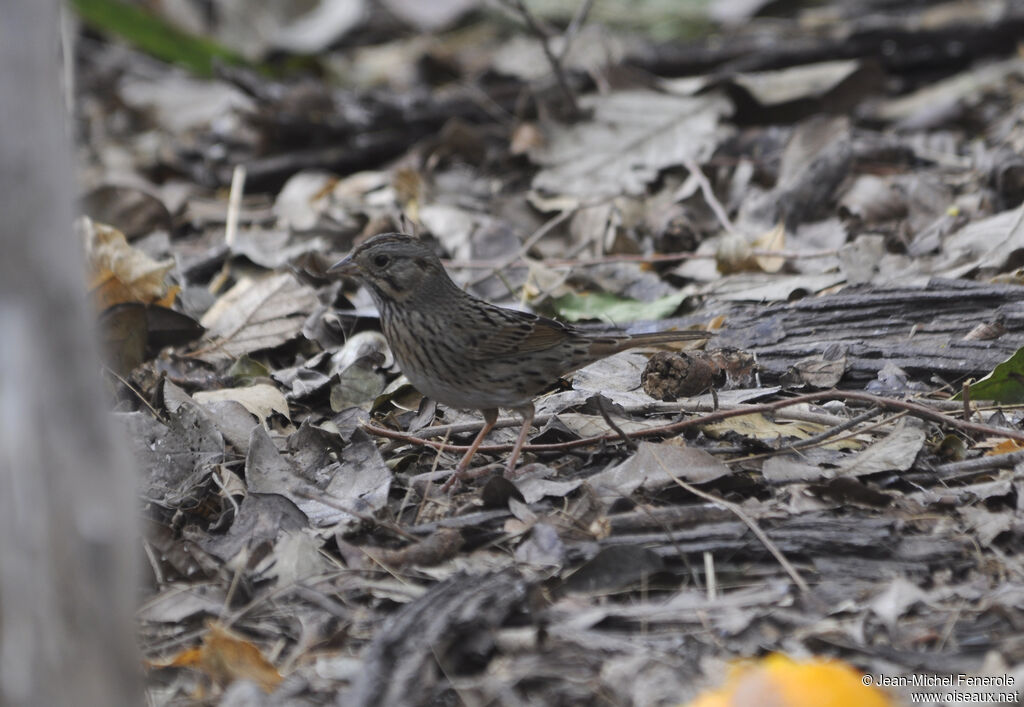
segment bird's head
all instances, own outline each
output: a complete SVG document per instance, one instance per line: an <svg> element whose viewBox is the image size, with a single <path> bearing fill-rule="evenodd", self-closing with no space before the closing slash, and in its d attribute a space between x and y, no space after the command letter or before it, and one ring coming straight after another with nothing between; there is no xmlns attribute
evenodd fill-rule
<svg viewBox="0 0 1024 707"><path fill-rule="evenodd" d="M437 256L425 242L408 235L393 232L372 237L356 248L345 258L329 268L328 273L348 275L368 286L378 303L384 300L399 302L424 300L437 291L455 287Z"/></svg>

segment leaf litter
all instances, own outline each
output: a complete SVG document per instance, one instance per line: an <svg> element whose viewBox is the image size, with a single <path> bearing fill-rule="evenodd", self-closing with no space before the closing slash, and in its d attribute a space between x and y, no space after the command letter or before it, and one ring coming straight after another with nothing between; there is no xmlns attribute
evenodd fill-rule
<svg viewBox="0 0 1024 707"><path fill-rule="evenodd" d="M324 2L313 16L290 16L287 30L252 39L231 12L204 30L264 67L223 66L211 77L191 77L94 36L77 48L77 118L86 234L107 347L114 412L138 458L148 568L138 620L151 704L268 704L589 703L597 694L616 704L682 704L724 680L728 661L771 653L837 656L867 674L963 673L1024 677L1019 638L1024 597L1019 360L1024 343L1024 293L1018 253L1024 223L1020 61L1012 54L1020 8L993 0L984 14L842 7L797 9L720 26L728 41L626 36L624 18L584 3L567 13L510 3L466 14L471 3L446 3L435 12ZM714 335L704 351L659 353L657 385L645 351L622 354L582 369L544 395L519 474L499 478L519 420L502 416L477 459L484 472L449 496L438 493L481 419L425 400L400 377L365 291L324 276L327 266L372 233L409 228L430 240L460 284L497 302L607 330L706 329ZM303 73L276 71L275 55L314 50ZM876 41L879 15L897 36L931 48L931 53ZM837 62L836 35L810 28L838 27L858 51ZM171 22L185 4L162 7ZM424 33L403 38L395 23Z"/></svg>

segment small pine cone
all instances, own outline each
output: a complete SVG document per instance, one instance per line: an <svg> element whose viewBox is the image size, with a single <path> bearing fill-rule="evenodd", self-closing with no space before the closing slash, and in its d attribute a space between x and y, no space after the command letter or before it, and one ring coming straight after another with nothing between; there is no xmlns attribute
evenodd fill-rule
<svg viewBox="0 0 1024 707"><path fill-rule="evenodd" d="M654 398L663 401L673 401L680 397L686 397L698 395L710 389L713 383L713 372L711 366L703 359L681 352L658 352L648 361L641 378L645 392Z"/></svg>

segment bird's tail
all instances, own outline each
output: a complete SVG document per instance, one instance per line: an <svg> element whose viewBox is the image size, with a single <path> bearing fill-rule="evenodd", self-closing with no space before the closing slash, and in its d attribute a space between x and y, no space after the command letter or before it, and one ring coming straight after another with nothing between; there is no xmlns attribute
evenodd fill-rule
<svg viewBox="0 0 1024 707"><path fill-rule="evenodd" d="M594 338L590 353L598 357L602 357L635 348L688 341L701 340L710 338L711 334L707 332L688 330L684 331L668 331Z"/></svg>

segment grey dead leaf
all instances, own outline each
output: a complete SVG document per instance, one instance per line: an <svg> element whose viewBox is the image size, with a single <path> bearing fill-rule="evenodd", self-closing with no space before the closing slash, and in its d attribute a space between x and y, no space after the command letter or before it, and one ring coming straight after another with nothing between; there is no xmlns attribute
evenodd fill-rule
<svg viewBox="0 0 1024 707"><path fill-rule="evenodd" d="M516 486L522 494L527 504L535 503L547 496L558 498L564 497L584 483L582 479L561 481L534 477L515 480Z"/></svg>
<svg viewBox="0 0 1024 707"><path fill-rule="evenodd" d="M619 61L627 50L626 42L607 28L594 24L586 24L573 39L561 63L566 70L589 71L598 71L609 64ZM550 76L551 66L535 37L520 34L512 37L497 48L492 57L493 66L496 71L530 81ZM555 35L548 40L556 54L561 54L565 47L562 36Z"/></svg>
<svg viewBox="0 0 1024 707"><path fill-rule="evenodd" d="M815 161L821 159L826 149L842 141L848 141L851 128L850 119L846 116L837 116L817 115L798 123L783 152L776 192L783 192L805 179L808 174L810 165Z"/></svg>
<svg viewBox="0 0 1024 707"><path fill-rule="evenodd" d="M718 404L723 407L733 406L766 398L780 391L782 386L767 386L759 388L737 388L729 390L717 391ZM691 403L702 410L712 410L716 399L709 393L689 399Z"/></svg>
<svg viewBox="0 0 1024 707"><path fill-rule="evenodd" d="M947 79L930 82L915 92L878 103L873 112L872 118L892 122L900 121L906 125L926 120L935 115L940 115L957 103L1004 85L1011 77L1024 75L1024 59L1015 57L1004 61L999 61L971 70L955 74Z"/></svg>
<svg viewBox="0 0 1024 707"><path fill-rule="evenodd" d="M231 252L235 255L243 256L254 263L268 269L282 268L301 256L310 253L321 253L329 250L328 244L323 238L315 237L296 240L287 230L270 230L259 228L244 228L237 232L235 242L231 244Z"/></svg>
<svg viewBox="0 0 1024 707"><path fill-rule="evenodd" d="M861 62L854 60L838 60L795 66L783 70L745 73L740 73L733 78L734 82L749 92L754 99L763 106L777 105L805 98L818 97L834 89L860 69Z"/></svg>
<svg viewBox="0 0 1024 707"><path fill-rule="evenodd" d="M782 382L787 385L794 386L806 385L816 389L826 389L834 387L839 383L846 371L847 363L845 351L842 351L832 359L824 354L806 358L796 362L782 377Z"/></svg>
<svg viewBox="0 0 1024 707"><path fill-rule="evenodd" d="M219 615L224 603L223 590L209 585L191 586L172 585L148 601L137 611L138 620L177 624L183 622L192 617L202 614L213 616Z"/></svg>
<svg viewBox="0 0 1024 707"><path fill-rule="evenodd" d="M878 272L878 264L885 252L884 236L870 234L862 234L851 243L846 244L841 247L838 255L841 272L845 275L847 284L854 285L871 282Z"/></svg>
<svg viewBox="0 0 1024 707"><path fill-rule="evenodd" d="M947 238L943 245L943 252L931 272L946 277L961 277L978 268L991 268L1002 269L1011 254L1024 248L1024 227L1021 216L1024 211L1024 206L1017 209L1001 212L989 217L972 222Z"/></svg>
<svg viewBox="0 0 1024 707"><path fill-rule="evenodd" d="M348 337L342 347L331 355L329 375L336 375L342 373L350 366L362 358L379 356L378 365L383 368L390 368L394 363L394 359L387 341L380 331L363 331Z"/></svg>
<svg viewBox="0 0 1024 707"><path fill-rule="evenodd" d="M562 413L558 415L558 419L567 428L580 437L587 437L607 434L613 431L600 415L590 415L578 413ZM625 419L612 414L612 419L620 429L628 434L634 432L642 430L653 425L649 421Z"/></svg>
<svg viewBox="0 0 1024 707"><path fill-rule="evenodd" d="M277 217L279 226L297 231L308 231L319 225L327 217L330 204L329 195L338 178L334 175L319 171L301 171L291 176L277 194L273 206L273 213Z"/></svg>
<svg viewBox="0 0 1024 707"><path fill-rule="evenodd" d="M904 577L897 577L888 583L887 587L872 599L868 606L891 630L895 626L897 621L916 604L927 600L927 593Z"/></svg>
<svg viewBox="0 0 1024 707"><path fill-rule="evenodd" d="M575 372L572 381L574 391L587 393L580 402L595 394L603 395L615 404L628 407L652 402L653 399L642 390L640 378L648 359L640 353L627 351L606 358L589 365Z"/></svg>
<svg viewBox="0 0 1024 707"><path fill-rule="evenodd" d="M1014 528L1018 522L1012 511L1007 510L1001 511L991 511L981 505L961 507L958 512L964 519L968 527L976 536L980 544L984 547L990 546L997 536Z"/></svg>
<svg viewBox="0 0 1024 707"><path fill-rule="evenodd" d="M304 477L295 463L279 452L265 429L260 425L252 430L245 467L245 475L250 492L283 496L291 501L309 518L310 524L317 528L354 520L350 514L316 500L322 492L312 481Z"/></svg>
<svg viewBox="0 0 1024 707"><path fill-rule="evenodd" d="M543 168L533 177L533 190L555 194L577 195L591 199L601 195L640 194L662 169L681 164L687 160L704 161L729 131L720 121L732 111L731 103L722 94L710 93L695 97L673 96L652 91L632 90L602 95L591 95L580 98L581 108L593 110L593 120L570 126L547 126L545 145L530 152L531 159Z"/></svg>
<svg viewBox="0 0 1024 707"><path fill-rule="evenodd" d="M140 494L149 501L168 507L176 507L194 495L205 478L224 458L224 439L213 422L204 410L181 391L185 399L168 413L169 419L166 425L147 412L115 413L113 418L125 427L130 444L141 467Z"/></svg>
<svg viewBox="0 0 1024 707"><path fill-rule="evenodd" d="M923 423L915 418L906 417L900 420L892 431L885 437L854 456L840 463L835 475L860 476L885 471L904 471L910 468L924 444L926 437L926 431Z"/></svg>
<svg viewBox="0 0 1024 707"><path fill-rule="evenodd" d="M538 521L538 515L531 510L527 502L521 501L513 496L508 499L508 509L511 513L514 519L510 518L505 525L506 532L515 533L522 533L529 529L532 525Z"/></svg>
<svg viewBox="0 0 1024 707"><path fill-rule="evenodd" d="M663 569L664 563L661 557L647 548L623 545L613 545L601 549L597 554L568 577L563 586L567 591L575 593L601 593L618 590L635 583L640 582L650 575Z"/></svg>
<svg viewBox="0 0 1024 707"><path fill-rule="evenodd" d="M249 441L253 427L260 423L251 412L238 402L233 400L226 400L222 401L211 401L203 403L203 407L226 441L230 444L242 455L247 454Z"/></svg>
<svg viewBox="0 0 1024 707"><path fill-rule="evenodd" d="M483 215L475 214L457 206L446 204L427 204L420 209L420 217L423 223L432 233L436 233L441 241L454 258L462 260L467 260L471 258L471 235L485 218Z"/></svg>
<svg viewBox="0 0 1024 707"><path fill-rule="evenodd" d="M230 359L259 350L277 347L299 335L306 317L318 303L313 290L301 284L289 272L260 278L243 278L213 305L202 318L201 323L208 331L198 358L212 362Z"/></svg>
<svg viewBox="0 0 1024 707"><path fill-rule="evenodd" d="M846 224L836 216L816 221L801 223L794 233L789 234L789 248L798 252L814 252L821 253L837 251L848 242L849 230ZM836 271L838 263L837 256L830 256L793 260L788 261L788 265L800 274L822 274Z"/></svg>
<svg viewBox="0 0 1024 707"><path fill-rule="evenodd" d="M637 263L612 262L589 267L578 273L573 273L573 282L587 289L614 294L644 302L652 302L661 298L687 291L688 288L679 288L668 283L649 269Z"/></svg>
<svg viewBox="0 0 1024 707"><path fill-rule="evenodd" d="M1005 471L1000 473L997 479L958 487L944 487L940 489L929 489L904 495L907 500L919 502L924 506L940 503L946 499L953 498L958 506L966 508L979 501L984 501L993 497L1006 496L1014 492L1014 486L1011 480L1013 471Z"/></svg>
<svg viewBox="0 0 1024 707"><path fill-rule="evenodd" d="M673 476L691 483L706 483L731 473L730 468L702 449L649 442L640 442L636 453L624 462L590 477L587 482L602 496L614 495L628 496L639 488L649 491L674 485Z"/></svg>
<svg viewBox="0 0 1024 707"><path fill-rule="evenodd" d="M860 175L846 191L839 202L840 213L855 217L868 226L899 217L906 214L906 204L902 192L895 188L894 180L873 175Z"/></svg>
<svg viewBox="0 0 1024 707"><path fill-rule="evenodd" d="M333 476L325 491L332 499L359 512L371 514L384 507L387 501L393 477L393 473L385 463L372 439L358 429L352 436L352 443L344 448L340 463L340 467Z"/></svg>
<svg viewBox="0 0 1024 707"><path fill-rule="evenodd" d="M619 704L641 705L678 704L681 696L693 690L686 675L685 659L681 656L666 656L656 659L650 653L642 652L613 657L602 666L602 675L613 692L609 696L610 701Z"/></svg>
<svg viewBox="0 0 1024 707"><path fill-rule="evenodd" d="M366 0L319 0L309 3L262 4L255 6L240 0L224 0L218 4L218 21L215 25L217 39L252 60L257 60L270 50L282 50L299 54L313 54L323 50L355 28L363 18L366 10Z"/></svg>
<svg viewBox="0 0 1024 707"><path fill-rule="evenodd" d="M474 9L480 4L479 0L435 0L428 4L423 3L418 0L384 0L383 4L387 6L388 10L417 29L424 32L437 31L449 26L468 12Z"/></svg>
<svg viewBox="0 0 1024 707"><path fill-rule="evenodd" d="M308 520L295 503L280 494L256 492L252 490L250 482L250 492L242 499L231 525L225 533L196 539L201 548L227 562L239 557L240 553L250 553L265 545L274 545L282 533L299 531L308 525Z"/></svg>
<svg viewBox="0 0 1024 707"><path fill-rule="evenodd" d="M286 398L292 400L302 400L310 397L330 387L331 378L315 368L320 364L310 360L304 365L274 371L271 376L274 380L289 388ZM320 359L321 353L314 358Z"/></svg>
<svg viewBox="0 0 1024 707"><path fill-rule="evenodd" d="M785 484L796 482L809 482L821 480L827 476L827 469L809 459L803 453L799 454L785 454L772 456L765 460L761 471L764 478L771 483Z"/></svg>
<svg viewBox="0 0 1024 707"><path fill-rule="evenodd" d="M266 425L267 418L274 413L279 414L290 420L288 403L283 394L275 387L265 383L250 386L237 388L227 388L210 391L197 391L192 397L203 406L212 403L230 401L237 402L252 414L257 417L262 424Z"/></svg>
<svg viewBox="0 0 1024 707"><path fill-rule="evenodd" d="M254 106L253 100L237 88L223 81L195 79L182 74L165 76L159 81L129 74L122 79L118 87L121 98L131 107L148 111L169 134L176 134L192 129L208 126L211 122L231 115L235 111L252 110Z"/></svg>
<svg viewBox="0 0 1024 707"><path fill-rule="evenodd" d="M515 555L516 561L537 569L561 568L565 561L566 549L555 527L547 523L540 522L533 525L529 537L516 548Z"/></svg>
<svg viewBox="0 0 1024 707"><path fill-rule="evenodd" d="M126 236L130 241L158 230L168 232L172 229L172 217L166 205L158 196L140 187L108 183L100 186L81 196L81 209L94 222L112 224Z"/></svg>
<svg viewBox="0 0 1024 707"><path fill-rule="evenodd" d="M350 407L359 407L368 411L374 406L376 400L385 389L385 377L376 367L364 359L347 367L344 371L339 374L337 382L331 386L330 401L331 408L335 413Z"/></svg>
<svg viewBox="0 0 1024 707"><path fill-rule="evenodd" d="M738 302L743 301L772 302L792 300L798 294L814 294L844 282L844 276L840 273L831 273L792 275L774 275L766 273L749 272L736 274L723 277L703 288L704 293L713 294L722 300Z"/></svg>
<svg viewBox="0 0 1024 707"><path fill-rule="evenodd" d="M344 454L344 443L340 437L323 428L315 425L307 418L297 431L288 436L285 446L285 451L304 477L312 480L318 485L322 485L330 481L335 458Z"/></svg>
<svg viewBox="0 0 1024 707"><path fill-rule="evenodd" d="M257 574L266 577L274 577L274 587L279 588L293 586L313 577L321 575L332 568L322 554L320 550L321 543L302 530L283 531L275 543L271 554L265 561L267 568L261 573L257 567Z"/></svg>

